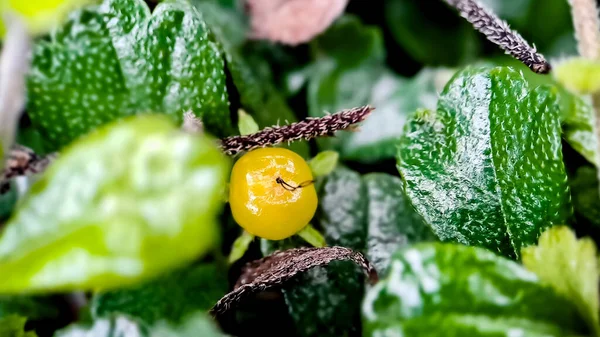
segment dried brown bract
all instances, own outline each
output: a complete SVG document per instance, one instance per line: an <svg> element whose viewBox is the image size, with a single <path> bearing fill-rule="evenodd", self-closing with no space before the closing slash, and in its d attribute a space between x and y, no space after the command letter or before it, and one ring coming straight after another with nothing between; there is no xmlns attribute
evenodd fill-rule
<svg viewBox="0 0 600 337"><path fill-rule="evenodd" d="M362 268L370 283L374 285L378 280L377 272L370 262L359 252L340 246L318 248L311 247L295 248L283 251L278 251L262 259L251 262L245 267L233 290L216 303L211 312L216 315L222 314L241 301L247 296L272 288L280 287L295 276L312 268L326 265L333 261L344 260L353 262Z"/></svg>
<svg viewBox="0 0 600 337"><path fill-rule="evenodd" d="M475 29L485 35L487 39L496 44L506 52L526 65L533 71L540 74L545 74L552 70L550 65L541 54L537 52L535 48L531 47L523 37L518 33L510 29L509 25L504 21L499 18L493 13L474 0L444 0L449 4L457 9L463 17L473 25Z"/></svg>
<svg viewBox="0 0 600 337"><path fill-rule="evenodd" d="M250 38L257 39L266 39L275 42L291 45L296 45L307 42L324 31L332 24L335 19L341 15L346 7L348 0L246 0L245 7L250 17L251 25L251 29Z"/></svg>
<svg viewBox="0 0 600 337"><path fill-rule="evenodd" d="M301 140L308 140L313 138L333 135L336 131L349 129L352 126L365 120L374 109L369 106L365 106L342 111L331 115L318 118L307 118L299 122L279 127L268 127L256 133L244 136L234 136L225 138L221 140L221 147L224 152L229 155L234 155L243 151L247 151L262 147L275 145L280 143Z"/></svg>

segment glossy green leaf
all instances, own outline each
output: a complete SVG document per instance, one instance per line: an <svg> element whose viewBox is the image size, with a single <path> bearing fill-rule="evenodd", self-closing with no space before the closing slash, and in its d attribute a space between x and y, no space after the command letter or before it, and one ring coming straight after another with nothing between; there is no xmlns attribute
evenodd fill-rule
<svg viewBox="0 0 600 337"><path fill-rule="evenodd" d="M229 159L220 152L211 137L191 135L181 131L164 116L158 115L135 116L103 127L66 148L35 184L7 225L0 239L0 288L0 293L80 289L108 289L133 283L166 271L200 257L218 244L219 233L216 219L222 208L221 194L229 172Z"/></svg>
<svg viewBox="0 0 600 337"><path fill-rule="evenodd" d="M572 192L573 203L575 212L596 226L600 226L600 197L597 174L596 169L584 166L578 169L570 184Z"/></svg>
<svg viewBox="0 0 600 337"><path fill-rule="evenodd" d="M556 292L571 300L576 306L580 314L586 321L590 331L594 331L594 336L600 336L600 305L599 301L600 293L598 287L600 281L596 246L592 238L585 238L578 240L574 233L566 226L555 226L545 231L541 236L537 245L523 248L522 253L522 261L524 266L535 273L543 283L548 284L554 288Z"/></svg>
<svg viewBox="0 0 600 337"><path fill-rule="evenodd" d="M323 151L320 152L308 162L313 176L318 177L325 176L331 173L336 167L338 163L339 159L339 154L334 151Z"/></svg>
<svg viewBox="0 0 600 337"><path fill-rule="evenodd" d="M27 320L26 318L15 315L9 315L11 316L1 317L0 320L0 337L37 337L36 333L32 331L24 332L25 324Z"/></svg>
<svg viewBox="0 0 600 337"><path fill-rule="evenodd" d="M179 324L173 324L163 321L158 322L153 325L146 325L129 317L117 315L108 318L95 320L92 325L76 324L63 329L59 331L54 335L57 337L123 337L127 336L152 337L220 337L224 336L217 328L215 323L210 320L203 312L196 312L187 316L183 322Z"/></svg>
<svg viewBox="0 0 600 337"><path fill-rule="evenodd" d="M561 151L561 135L558 104L554 89L545 86L532 88L519 72L503 67L491 68L469 68L456 74L440 96L437 111L418 111L410 120L398 146L398 169L405 182L406 192L416 210L433 229L441 240L485 247L511 257L518 257L521 247L535 243L542 230L554 224L566 224L572 213L569 188Z"/></svg>
<svg viewBox="0 0 600 337"><path fill-rule="evenodd" d="M184 111L190 110L202 119L209 133L220 136L231 134L234 130L229 117L229 107L222 53L213 41L199 12L185 0L171 0L160 3L152 14L143 0L105 0L100 6L82 10L72 15L64 27L51 35L50 41L41 41L34 49L32 67L28 80L28 113L33 123L48 139L54 148L58 148L101 125L125 116L150 112L163 112L180 123Z"/></svg>
<svg viewBox="0 0 600 337"><path fill-rule="evenodd" d="M574 306L566 299L556 294L552 288L542 285L534 274L526 270L520 265L482 248L445 243L426 243L403 249L394 254L388 274L381 281L368 291L362 308L365 337L376 336L504 336L567 336L586 332Z"/></svg>
<svg viewBox="0 0 600 337"><path fill-rule="evenodd" d="M442 2L402 0L387 0L385 4L385 17L393 37L406 53L419 62L431 65L457 65L474 57L479 53L480 43L476 32L469 23L462 18L452 9Z"/></svg>
<svg viewBox="0 0 600 337"><path fill-rule="evenodd" d="M210 264L203 264L187 267L168 273L157 278L130 288L98 293L94 297L91 304L92 316L97 319L119 314L123 314L150 325L162 320L178 323L189 314L195 311L202 311L207 312L221 297L227 293L228 288L227 271Z"/></svg>
<svg viewBox="0 0 600 337"><path fill-rule="evenodd" d="M402 192L402 183L398 177L380 173L369 174L362 177L357 173L343 167L339 167L326 177L319 192L319 206L317 217L320 221L320 227L328 245L340 245L364 252L380 274L385 271L392 253L397 249L411 243L435 239L430 229L418 218L407 204ZM361 271L350 263L336 262L325 268L316 268L299 276L295 282L284 289L284 294L290 313L296 324L297 333L301 336L329 336L352 335L360 332L361 328L358 322L360 315L360 305L364 291L364 281ZM275 248L282 248L295 244L288 240Z"/></svg>
<svg viewBox="0 0 600 337"><path fill-rule="evenodd" d="M245 24L243 15L232 10L213 3L195 0L194 4L202 14L213 32L225 58L227 68L235 87L229 90L234 90L239 97L241 107L252 116L260 128L298 121L296 117L283 96L274 83L269 65L264 59L246 54L243 46L246 36L247 28ZM307 142L295 142L286 147L308 159L309 155L309 150Z"/></svg>

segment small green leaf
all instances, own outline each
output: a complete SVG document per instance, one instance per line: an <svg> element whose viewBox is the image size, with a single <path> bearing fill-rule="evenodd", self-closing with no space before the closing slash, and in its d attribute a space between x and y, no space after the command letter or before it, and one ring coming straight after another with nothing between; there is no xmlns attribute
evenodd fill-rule
<svg viewBox="0 0 600 337"><path fill-rule="evenodd" d="M388 274L367 293L362 307L364 336L474 336L537 336L556 337L573 335L585 332L575 307L566 299L555 293L552 288L542 285L534 274L526 270L520 265L482 248L445 243L422 243L401 250L394 254Z"/></svg>
<svg viewBox="0 0 600 337"><path fill-rule="evenodd" d="M591 94L600 91L600 62L579 57L575 57L561 62L554 67L553 74L559 83L560 83L570 90L582 94Z"/></svg>
<svg viewBox="0 0 600 337"><path fill-rule="evenodd" d="M151 326L146 325L129 317L116 315L109 318L95 320L91 326L83 324L76 324L63 329L57 332L54 336L59 337L111 337L116 336L163 337L223 337L223 335L212 321L201 312L196 312L187 316L185 320L180 324L175 325L162 320Z"/></svg>
<svg viewBox="0 0 600 337"><path fill-rule="evenodd" d="M323 247L327 246L326 241L322 234L310 224L309 224L296 234L314 247Z"/></svg>
<svg viewBox="0 0 600 337"><path fill-rule="evenodd" d="M490 68L468 68L456 74L446 87L439 100L437 111L419 112L412 117L398 145L398 169L405 183L407 194L416 210L432 228L441 240L485 247L511 257L518 258L521 247L535 243L542 230L554 224L566 223L572 212L567 176L562 158L561 134L559 112L555 90L545 86L532 88L519 72L507 67Z"/></svg>
<svg viewBox="0 0 600 337"><path fill-rule="evenodd" d="M565 111L563 121L564 137L569 144L579 153L591 163L596 163L597 168L600 166L597 162L597 142L593 124L594 118L594 111L592 105L581 97L567 93L563 93L560 98L565 100L570 99L570 103Z"/></svg>
<svg viewBox="0 0 600 337"><path fill-rule="evenodd" d="M247 114L243 109L239 109L238 112L238 117L239 119L238 124L238 128L241 135L246 135L258 132L260 130L258 126L254 120L251 115Z"/></svg>
<svg viewBox="0 0 600 337"><path fill-rule="evenodd" d="M50 41L40 41L34 48L32 67L28 81L28 113L33 123L49 141L54 151L99 126L126 116L150 112L162 112L181 124L184 111L191 111L201 118L208 132L218 136L224 136L232 133L223 59L217 45L211 41L211 36L199 12L186 1L176 0L161 2L152 14L143 0L104 0L103 4L73 13L65 27L51 35Z"/></svg>
<svg viewBox="0 0 600 337"><path fill-rule="evenodd" d="M36 333L32 331L24 332L25 324L27 320L26 318L15 315L11 315L0 318L0 337L37 337Z"/></svg>
<svg viewBox="0 0 600 337"><path fill-rule="evenodd" d="M104 318L119 314L123 314L150 325L163 320L175 323L179 323L189 314L195 311L202 311L207 312L227 291L227 271L211 264L200 264L200 265L185 267L168 273L133 287L111 291L97 293L92 300L91 305L92 314L95 319Z"/></svg>
<svg viewBox="0 0 600 337"><path fill-rule="evenodd" d="M530 246L522 249L522 261L524 266L538 275L541 281L553 287L557 293L571 300L576 306L580 314L586 321L590 330L594 332L594 336L600 336L600 321L599 314L600 308L599 299L600 295L598 285L600 280L597 259L597 250L595 244L591 238L585 238L578 240L575 235L567 226L555 226L542 233L536 246Z"/></svg>
<svg viewBox="0 0 600 337"><path fill-rule="evenodd" d="M320 152L308 162L314 177L318 177L325 176L331 173L336 167L338 163L339 158L339 154L335 151L323 151Z"/></svg>
<svg viewBox="0 0 600 337"><path fill-rule="evenodd" d="M16 295L14 296L0 296L0 318L10 315L19 315L27 318L31 321L42 320L57 320L60 314L56 299L49 296L32 296Z"/></svg>
<svg viewBox="0 0 600 337"><path fill-rule="evenodd" d="M241 258L245 254L253 240L254 240L255 236L243 230L242 233L234 242L230 254L227 261L231 264L235 262Z"/></svg>
<svg viewBox="0 0 600 337"><path fill-rule="evenodd" d="M0 294L29 291L89 290L106 289L130 284L161 273L200 257L218 244L219 233L216 219L222 208L220 196L229 172L230 161L218 149L213 139L205 135L193 135L183 132L163 115L144 115L131 117L105 126L79 140L67 148L32 187L0 237L0 286Z"/></svg>
<svg viewBox="0 0 600 337"><path fill-rule="evenodd" d="M600 226L600 196L596 168L583 166L578 169L570 184L571 186L573 203L575 212L596 226Z"/></svg>

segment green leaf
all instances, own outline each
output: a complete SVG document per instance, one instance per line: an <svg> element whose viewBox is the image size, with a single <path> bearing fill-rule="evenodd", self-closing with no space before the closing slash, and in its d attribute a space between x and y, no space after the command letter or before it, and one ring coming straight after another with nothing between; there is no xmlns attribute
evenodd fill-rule
<svg viewBox="0 0 600 337"><path fill-rule="evenodd" d="M586 321L590 331L593 331L595 336L600 336L600 321L599 314L600 308L599 299L600 295L598 285L600 281L596 247L594 241L590 238L577 239L574 232L564 226L555 226L545 231L541 236L537 245L522 248L522 260L525 267L537 274L541 281L553 287L557 293L571 300L577 308L580 314Z"/></svg>
<svg viewBox="0 0 600 337"><path fill-rule="evenodd" d="M563 122L564 138L575 150L591 163L595 163L598 168L600 165L597 161L597 142L593 124L594 118L594 111L591 103L576 95L565 93L561 95L561 99L570 101L564 115Z"/></svg>
<svg viewBox="0 0 600 337"><path fill-rule="evenodd" d="M393 252L397 249L411 243L435 239L430 229L424 225L407 204L402 191L402 183L398 177L380 173L369 174L362 177L357 173L344 167L339 167L326 177L319 191L319 207L317 215L324 236L328 245L339 245L362 251L375 266L379 273L384 272ZM364 291L364 280L361 271L351 263L335 262L324 268L316 268L299 276L295 282L284 289L285 298L291 315L296 324L296 332L301 336L331 336L352 335L360 332L360 326L356 324L360 317L360 305ZM263 253L282 248L297 245L295 242L285 241L274 247L263 247Z"/></svg>
<svg viewBox="0 0 600 337"><path fill-rule="evenodd" d="M318 177L325 176L331 173L336 167L338 163L339 158L339 154L334 151L321 151L314 157L308 162L314 177Z"/></svg>
<svg viewBox="0 0 600 337"><path fill-rule="evenodd" d="M40 41L34 49L32 67L28 80L28 113L33 123L50 142L56 150L98 126L129 115L153 112L163 112L181 124L183 112L189 110L201 118L209 133L219 136L231 134L234 130L230 120L223 59L218 47L211 39L209 32L199 12L185 1L173 0L161 2L155 9L152 15L143 0L104 0L102 5L79 11L72 15L65 26L51 35L50 41Z"/></svg>
<svg viewBox="0 0 600 337"><path fill-rule="evenodd" d="M396 147L398 138L402 135L406 121L411 113L420 108L435 109L439 94L448 80L452 77L454 71L446 68L425 68L412 79L402 79L388 72L383 74L373 86L368 103L376 107L376 112L360 125L358 131L350 133L342 145L341 152L344 159L358 161L366 163L372 163L384 159L394 158L397 151Z"/></svg>
<svg viewBox="0 0 600 337"><path fill-rule="evenodd" d="M37 337L36 333L32 331L24 332L25 324L27 320L26 318L15 315L11 315L4 317L0 318L0 337Z"/></svg>
<svg viewBox="0 0 600 337"><path fill-rule="evenodd" d="M481 48L476 31L452 9L442 2L402 0L390 0L385 2L385 15L387 24L396 42L401 46L403 51L407 53L414 59L425 64L437 66L442 65L451 66L466 62L477 56Z"/></svg>
<svg viewBox="0 0 600 337"><path fill-rule="evenodd" d="M57 320L60 314L56 299L49 296L32 296L17 295L13 296L0 296L0 318L12 315L17 315L26 317L30 320Z"/></svg>
<svg viewBox="0 0 600 337"><path fill-rule="evenodd" d="M578 169L570 184L571 186L574 209L576 213L582 216L596 226L600 226L600 196L596 169L584 166Z"/></svg>
<svg viewBox="0 0 600 337"><path fill-rule="evenodd" d="M326 247L327 245L326 241L322 234L310 224L309 224L296 234L303 239L308 243L314 247Z"/></svg>
<svg viewBox="0 0 600 337"><path fill-rule="evenodd" d="M242 233L234 242L232 246L230 254L227 261L231 264L242 258L248 249L253 240L254 240L255 236L243 230Z"/></svg>
<svg viewBox="0 0 600 337"><path fill-rule="evenodd" d="M394 255L388 275L368 291L362 307L364 336L475 336L566 336L585 331L574 307L568 300L555 293L552 288L542 285L534 274L526 270L520 265L482 248L445 243L422 243L399 251Z"/></svg>
<svg viewBox="0 0 600 337"><path fill-rule="evenodd" d="M572 213L569 188L561 151L561 137L559 111L555 90L546 86L531 88L520 73L510 68L499 67L495 68L468 68L456 74L440 96L437 111L418 111L410 120L398 146L398 169L405 183L407 194L416 210L433 229L441 240L485 247L511 257L518 258L521 247L534 243L543 229L555 224L567 223Z"/></svg>
<svg viewBox="0 0 600 337"><path fill-rule="evenodd" d="M274 84L269 64L263 58L247 53L242 46L246 36L247 28L244 21L244 15L212 3L195 0L194 4L200 11L214 33L226 61L226 65L234 85L234 89L239 96L241 107L252 116L260 128L268 127L287 122L291 123L297 121L296 117L283 96ZM305 158L309 158L309 148L307 142L295 142L285 146Z"/></svg>
<svg viewBox="0 0 600 337"><path fill-rule="evenodd" d="M154 324L161 320L178 323L189 314L195 311L208 311L228 290L227 272L212 264L201 264L194 266L187 267L162 275L157 278L130 288L98 293L94 297L91 304L91 310L94 318L104 318L113 315L122 314L136 319L146 324Z"/></svg>
<svg viewBox="0 0 600 337"><path fill-rule="evenodd" d="M28 291L57 291L77 289L86 290L108 289L138 282L198 258L218 245L219 232L216 219L222 208L221 194L229 172L230 161L217 148L212 138L204 135L192 135L182 131L164 115L147 115L128 118L103 127L66 148L35 184L7 225L0 239L0 276L0 294Z"/></svg>
<svg viewBox="0 0 600 337"><path fill-rule="evenodd" d="M575 57L567 60L563 61L554 67L553 74L559 83L560 83L570 90L582 94L591 94L600 91L600 62L579 57Z"/></svg>
<svg viewBox="0 0 600 337"><path fill-rule="evenodd" d="M252 117L252 116L247 113L244 110L240 109L238 111L238 128L241 135L246 135L258 132L260 130L258 126Z"/></svg>
<svg viewBox="0 0 600 337"><path fill-rule="evenodd" d="M126 316L113 316L109 318L95 320L92 325L76 324L63 329L59 331L54 335L57 337L110 337L123 336L158 337L220 337L224 336L217 328L215 323L205 316L205 314L200 312L196 312L187 316L185 320L180 324L174 325L165 321L161 321L151 326L146 325L140 322Z"/></svg>

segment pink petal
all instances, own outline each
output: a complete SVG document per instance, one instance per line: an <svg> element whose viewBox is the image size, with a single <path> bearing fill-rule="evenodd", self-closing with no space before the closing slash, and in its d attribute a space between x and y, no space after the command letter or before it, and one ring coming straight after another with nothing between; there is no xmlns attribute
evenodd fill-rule
<svg viewBox="0 0 600 337"><path fill-rule="evenodd" d="M266 39L275 42L291 45L295 45L307 42L326 30L333 22L334 20L342 14L349 0L246 0L246 7L250 16L251 30L250 37L254 39Z"/></svg>

